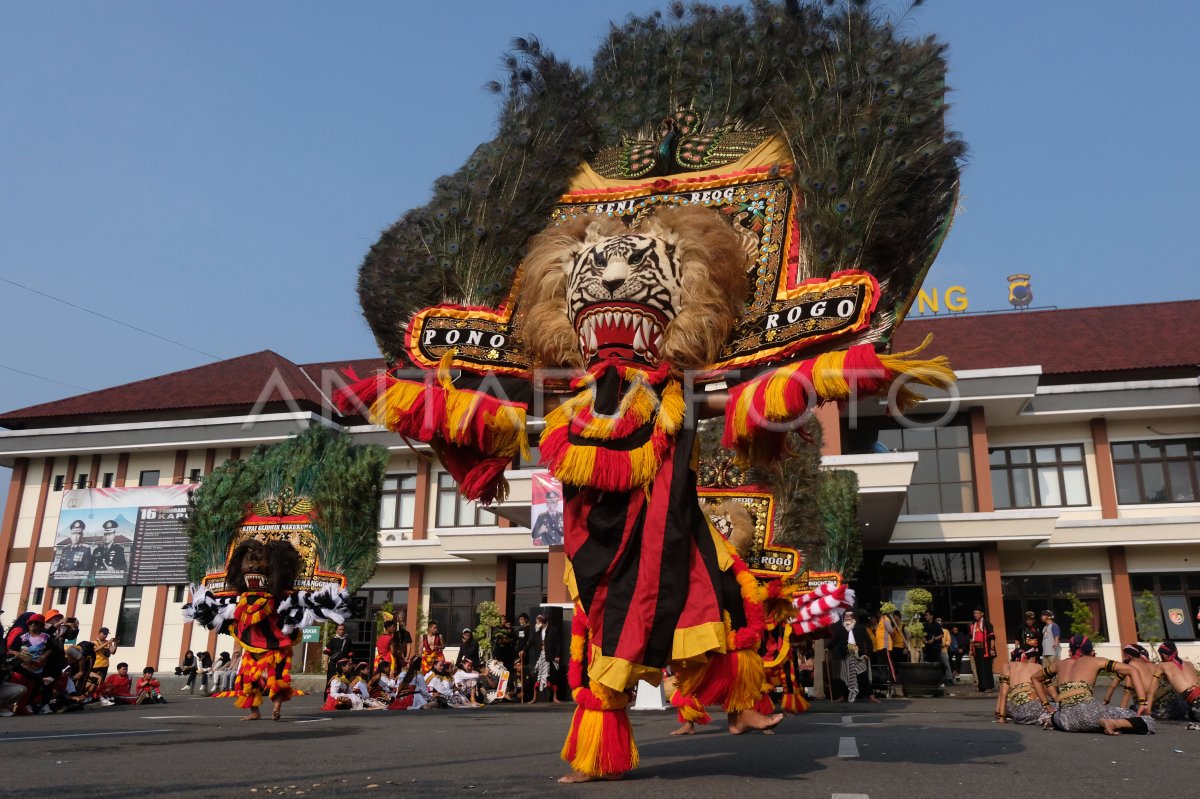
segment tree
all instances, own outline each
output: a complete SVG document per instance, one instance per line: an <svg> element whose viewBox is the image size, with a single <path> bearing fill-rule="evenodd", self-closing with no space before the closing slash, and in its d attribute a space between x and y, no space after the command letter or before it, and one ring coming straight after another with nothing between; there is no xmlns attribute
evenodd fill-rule
<svg viewBox="0 0 1200 799"><path fill-rule="evenodd" d="M1070 631L1072 636L1079 635L1087 636L1095 643L1104 643L1107 639L1095 629L1094 617L1090 607L1075 595L1068 592L1067 597L1071 605L1070 615L1071 619Z"/></svg>
<svg viewBox="0 0 1200 799"><path fill-rule="evenodd" d="M933 600L932 594L928 590L921 588L912 588L907 591L901 609L901 613L904 620L904 627L910 659L914 663L923 662L923 648L925 640L925 631L923 619L923 615Z"/></svg>
<svg viewBox="0 0 1200 799"><path fill-rule="evenodd" d="M1158 601L1154 594L1148 590L1144 590L1138 598L1134 601L1136 624L1139 639L1152 644L1157 644L1165 639L1165 633L1162 621L1162 617Z"/></svg>
<svg viewBox="0 0 1200 799"><path fill-rule="evenodd" d="M491 638L493 630L501 625L503 621L503 616L500 612L498 604L493 601L483 601L478 604L477 611L479 622L474 631L474 637L480 648L480 659L483 664L490 660L492 645Z"/></svg>

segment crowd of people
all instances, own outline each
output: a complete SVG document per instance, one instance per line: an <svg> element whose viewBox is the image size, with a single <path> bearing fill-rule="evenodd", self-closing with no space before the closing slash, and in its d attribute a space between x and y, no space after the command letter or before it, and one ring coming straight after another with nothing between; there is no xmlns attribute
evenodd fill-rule
<svg viewBox="0 0 1200 799"><path fill-rule="evenodd" d="M167 702L154 668L146 666L136 678L130 675L129 664L124 662L113 664L119 645L107 627L100 628L94 641L80 640L79 621L54 609L44 613L28 612L20 615L6 631L0 626L0 716L44 714L81 710L90 705L105 707L120 704L158 704ZM215 693L232 689L238 666L238 654L221 653L216 660L207 652L188 652L175 675L186 677L182 690L194 693L197 679L204 694Z"/></svg>
<svg viewBox="0 0 1200 799"><path fill-rule="evenodd" d="M854 611L846 611L840 624L833 627L830 648L832 660L832 697L835 701L878 702L874 688L878 683L891 684L897 682L896 664L910 661L910 644L920 649L923 662L941 664L941 688L954 684L964 672L964 659L968 662L978 692L987 693L995 689L992 667L996 654L995 631L981 608L976 608L969 624L946 624L931 612L924 612L920 642L911 642L900 611L885 605L862 621ZM1046 651L1057 652L1059 632L1051 611L1043 611L1044 628L1037 628L1040 636L1044 630ZM1033 619L1035 614L1027 613L1027 619Z"/></svg>
<svg viewBox="0 0 1200 799"><path fill-rule="evenodd" d="M489 633L490 657L483 663L479 644L471 627L462 629L454 662L445 659L446 644L437 621L431 621L415 643L405 628L403 612L397 617L385 612L381 631L368 658L358 657L344 625L339 625L323 650L327 660L326 709L367 710L379 709L408 710L479 707L498 702L559 702L563 692L560 648L562 639L558 629L539 613L532 624L527 614L519 614L516 627L508 617Z"/></svg>
<svg viewBox="0 0 1200 799"><path fill-rule="evenodd" d="M1146 648L1136 642L1123 646L1121 662L1095 656L1093 644L1086 636L1074 635L1068 642L1069 658L1039 663L1039 649L1020 640L1012 650L1010 662L1002 667L999 678L1001 685L995 710L998 723L1036 724L1067 732L1103 732L1110 735L1125 733L1153 734L1156 721L1187 721L1189 729L1200 729L1200 675L1192 663L1182 659L1174 642L1166 640L1157 646L1157 662ZM1113 676L1103 700L1096 696L1096 682L1103 672Z"/></svg>
<svg viewBox="0 0 1200 799"><path fill-rule="evenodd" d="M996 648L995 632L980 608L969 625L945 624L930 612L925 614L921 647L924 661L941 665L946 683L958 679L968 659L979 692L993 692L997 683L996 722L1037 725L1069 732L1151 733L1156 721L1181 720L1200 730L1200 675L1193 664L1181 658L1173 641L1157 645L1157 660L1139 643L1125 645L1121 661L1100 659L1085 635L1068 640L1069 658L1058 658L1061 631L1051 611L1027 612L1009 656L992 674ZM358 656L343 624L338 626L323 650L328 660L325 709L408 710L479 707L499 702L560 702L567 694L561 662L561 632L543 616L518 615L516 626L508 617L490 631L486 663L472 628L461 629L455 660L445 658L446 645L437 622L432 620L416 642L406 630L403 617L387 614L372 649ZM70 712L91 705L166 703L155 669L146 666L135 679L125 662L114 663L120 644L102 627L93 641L79 641L79 621L55 611L21 614L6 632L0 626L0 716ZM833 664L831 697L836 701L878 702L871 672L895 679L895 664L908 659L908 640L901 615L886 608L862 622L848 610L828 641ZM185 692L216 695L233 690L240 653L187 652L175 671ZM811 647L803 647L799 672L801 684L811 687L814 664ZM1113 676L1102 699L1095 694L1098 677L1106 673Z"/></svg>

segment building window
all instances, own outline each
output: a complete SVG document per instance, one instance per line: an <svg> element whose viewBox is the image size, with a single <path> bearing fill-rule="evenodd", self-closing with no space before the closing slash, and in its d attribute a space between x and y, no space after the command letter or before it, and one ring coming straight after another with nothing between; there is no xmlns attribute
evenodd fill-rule
<svg viewBox="0 0 1200 799"><path fill-rule="evenodd" d="M942 427L907 428L890 426L895 422L859 419L858 428L847 430L848 453L881 453L899 451L917 453L919 458L914 470L902 513L907 515L945 513L974 512L975 506L969 430L966 420L956 420ZM909 417L913 423L920 423L920 417Z"/></svg>
<svg viewBox="0 0 1200 799"><path fill-rule="evenodd" d="M139 486L156 486L159 484L160 476L160 470L147 470L140 472L139 482Z"/></svg>
<svg viewBox="0 0 1200 799"><path fill-rule="evenodd" d="M493 586L465 587L430 588L430 601L429 620L439 623L440 631L448 645L453 645L459 642L461 630L468 627L473 630L479 621L476 609L479 603L486 601L495 601L495 592Z"/></svg>
<svg viewBox="0 0 1200 799"><path fill-rule="evenodd" d="M1038 615L1038 625L1041 626L1040 615L1043 610L1052 610L1061 633L1061 640L1065 641L1071 637L1070 629L1072 624L1071 603L1067 595L1072 593L1091 609L1095 632L1106 631L1100 575L1075 575L1071 576L1002 576L1001 583L1004 600L1004 616L1009 638L1013 639L1024 625L1024 611L1032 611Z"/></svg>
<svg viewBox="0 0 1200 799"><path fill-rule="evenodd" d="M1196 619L1200 610L1200 573L1164 573L1160 574L1131 574L1130 578L1136 614L1140 609L1136 602L1146 590L1154 595L1158 612L1157 629L1141 629L1142 620L1138 619L1139 627L1138 632L1139 640L1145 641L1151 638L1181 640L1196 640L1200 631L1200 622ZM1177 608L1185 614L1183 619L1172 619L1170 624L1164 614ZM1185 626L1189 634L1182 633Z"/></svg>
<svg viewBox="0 0 1200 799"><path fill-rule="evenodd" d="M548 565L546 561L532 561L530 562L513 562L510 567L510 593L508 607L513 618L523 612L529 615L532 621L541 610L541 605L547 601L548 573Z"/></svg>
<svg viewBox="0 0 1200 799"><path fill-rule="evenodd" d="M192 484L199 484L202 480L202 470L199 468L194 468L189 471L188 482Z"/></svg>
<svg viewBox="0 0 1200 799"><path fill-rule="evenodd" d="M407 613L408 587L361 589L353 595L351 603L353 611L352 620L347 622L347 632L358 653L370 651L376 639L376 622L378 615L388 603L391 603L393 613Z"/></svg>
<svg viewBox="0 0 1200 799"><path fill-rule="evenodd" d="M61 605L68 602L69 594L69 589L65 587L60 587L57 591L57 604Z"/></svg>
<svg viewBox="0 0 1200 799"><path fill-rule="evenodd" d="M34 589L33 598L31 604L36 606L41 604L43 600L44 596L44 588L39 587Z"/></svg>
<svg viewBox="0 0 1200 799"><path fill-rule="evenodd" d="M480 526L480 509L477 503L463 498L458 492L457 486L451 474L447 472L439 472L438 476L437 501L437 527L461 527Z"/></svg>
<svg viewBox="0 0 1200 799"><path fill-rule="evenodd" d="M172 601L177 604L180 604L184 602L185 592L186 586L181 584L173 587L173 597Z"/></svg>
<svg viewBox="0 0 1200 799"><path fill-rule="evenodd" d="M87 488L89 483L89 475L85 473L79 475L76 481L75 486L76 488L81 489Z"/></svg>
<svg viewBox="0 0 1200 799"><path fill-rule="evenodd" d="M143 586L127 586L124 590L116 628L116 638L122 646L133 646L136 642L140 614Z"/></svg>
<svg viewBox="0 0 1200 799"><path fill-rule="evenodd" d="M64 489L65 479L65 475L55 475L53 483L53 491L58 492L62 491Z"/></svg>
<svg viewBox="0 0 1200 799"><path fill-rule="evenodd" d="M91 586L84 588L82 603L86 605L90 605L94 603L95 588Z"/></svg>
<svg viewBox="0 0 1200 799"><path fill-rule="evenodd" d="M380 522L380 529L411 529L414 524L416 501L417 478L415 474L395 474L384 477Z"/></svg>
<svg viewBox="0 0 1200 799"><path fill-rule="evenodd" d="M102 483L102 487L107 488L112 487L114 482L114 473L104 473Z"/></svg>
<svg viewBox="0 0 1200 799"><path fill-rule="evenodd" d="M994 448L989 450L990 475L996 509L1043 507L1084 506L1089 504L1089 499L1082 445L1065 445L1061 446Z"/></svg>
<svg viewBox="0 0 1200 799"><path fill-rule="evenodd" d="M915 587L927 588L934 597L930 610L948 624L966 624L971 620L973 608L985 605L981 557L978 551L885 552L871 550L864 552L864 560L855 584L859 603L864 607L875 609L884 601L890 601L900 607L908 590Z"/></svg>
<svg viewBox="0 0 1200 799"><path fill-rule="evenodd" d="M1200 495L1200 438L1112 443L1112 451L1119 504L1194 502Z"/></svg>

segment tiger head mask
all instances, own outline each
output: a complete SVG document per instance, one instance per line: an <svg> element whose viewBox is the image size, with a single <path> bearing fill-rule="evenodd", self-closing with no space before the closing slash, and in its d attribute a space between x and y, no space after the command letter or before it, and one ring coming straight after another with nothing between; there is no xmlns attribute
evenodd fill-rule
<svg viewBox="0 0 1200 799"><path fill-rule="evenodd" d="M736 232L717 212L696 206L666 207L630 228L616 218L585 218L543 231L531 241L521 290L522 334L541 366L583 366L609 358L656 367L666 361L676 372L703 368L714 362L746 301L748 258Z"/></svg>

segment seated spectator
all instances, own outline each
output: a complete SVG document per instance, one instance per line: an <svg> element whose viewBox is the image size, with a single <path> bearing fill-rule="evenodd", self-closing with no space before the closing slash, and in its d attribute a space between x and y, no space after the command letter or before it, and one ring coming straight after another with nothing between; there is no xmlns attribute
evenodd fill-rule
<svg viewBox="0 0 1200 799"><path fill-rule="evenodd" d="M175 670L176 676L183 676L187 679L180 691L190 691L194 694L196 677L198 670L195 654L192 650L187 650L181 663Z"/></svg>
<svg viewBox="0 0 1200 799"><path fill-rule="evenodd" d="M337 663L327 686L327 699L321 710L353 710L362 708L362 699L357 693L351 690L351 672L355 671L349 659L343 659Z"/></svg>
<svg viewBox="0 0 1200 799"><path fill-rule="evenodd" d="M214 681L213 692L215 694L232 690L237 671L228 652L222 652L213 667L213 677Z"/></svg>
<svg viewBox="0 0 1200 799"><path fill-rule="evenodd" d="M135 704L137 696L134 692L128 672L128 663L122 662L117 665L116 673L108 675L100 689L101 699L101 705L110 706L114 704Z"/></svg>
<svg viewBox="0 0 1200 799"><path fill-rule="evenodd" d="M50 714L49 702L50 696L49 686L55 680L47 666L52 651L50 635L45 632L45 618L40 614L30 614L24 621L23 629L14 624L14 629L9 632L8 645L13 668L10 680L26 689L25 704L17 707L16 715L27 715L35 711L41 714Z"/></svg>
<svg viewBox="0 0 1200 799"><path fill-rule="evenodd" d="M212 656L206 651L202 651L196 655L197 667L197 672L200 678L200 687L202 695L210 695L209 681L213 671L213 663Z"/></svg>
<svg viewBox="0 0 1200 799"><path fill-rule="evenodd" d="M15 715L16 707L25 705L24 697L28 691L23 685L10 681L11 670L8 666L8 658L2 642L0 642L0 654L5 654L0 659L0 717L7 717Z"/></svg>
<svg viewBox="0 0 1200 799"><path fill-rule="evenodd" d="M147 666L144 670L135 687L135 704L142 704L152 703L157 704L165 703L166 701L161 692L161 684L154 676L154 668Z"/></svg>
<svg viewBox="0 0 1200 799"><path fill-rule="evenodd" d="M468 701L472 705L479 705L486 702L486 696L481 696L483 688L479 672L475 671L473 661L469 658L461 659L459 668L455 673L453 679L454 686Z"/></svg>
<svg viewBox="0 0 1200 799"><path fill-rule="evenodd" d="M387 708L391 710L419 710L435 706L431 701L431 695L426 680L421 673L422 657L414 656L408 663L406 671L400 676L396 691L396 697Z"/></svg>
<svg viewBox="0 0 1200 799"><path fill-rule="evenodd" d="M395 678L390 676L390 662L379 662L377 666L375 672L371 677L368 686L370 698L381 700L386 703L390 703L395 697L399 676Z"/></svg>
<svg viewBox="0 0 1200 799"><path fill-rule="evenodd" d="M434 666L433 671L429 674L428 685L432 697L439 706L448 707L464 707L471 704L464 695L454 687L452 666L448 661L440 660Z"/></svg>

